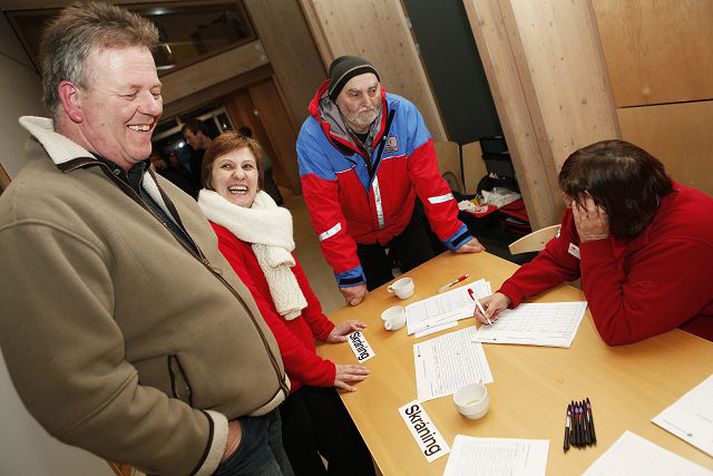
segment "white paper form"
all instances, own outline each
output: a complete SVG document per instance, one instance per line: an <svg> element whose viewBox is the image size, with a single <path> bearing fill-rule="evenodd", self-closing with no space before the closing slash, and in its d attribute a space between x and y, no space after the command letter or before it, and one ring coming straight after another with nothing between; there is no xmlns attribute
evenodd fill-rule
<svg viewBox="0 0 713 476"><path fill-rule="evenodd" d="M625 431L614 444L601 455L582 475L587 476L664 476L675 475L698 476L712 476L712 472L641 437L629 431Z"/></svg>
<svg viewBox="0 0 713 476"><path fill-rule="evenodd" d="M409 335L426 330L430 327L439 326L444 324L473 316L475 304L469 295L468 290L472 289L474 298L478 299L486 297L492 294L490 283L483 278L468 285L457 288L411 304L406 306L407 322L407 330Z"/></svg>
<svg viewBox="0 0 713 476"><path fill-rule="evenodd" d="M587 304L584 300L576 302L539 303L523 304L514 309L503 311L498 320L489 326L481 325L473 341L485 343L503 343L570 348L585 312Z"/></svg>
<svg viewBox="0 0 713 476"><path fill-rule="evenodd" d="M472 337L475 332L475 327L469 327L462 330L450 333L424 342L418 343L413 345L418 400L422 402L454 393L460 387L472 382L493 383L492 374L481 344L472 342Z"/></svg>
<svg viewBox="0 0 713 476"><path fill-rule="evenodd" d="M688 392L676 402L654 418L651 421L692 445L713 456L713 374Z"/></svg>
<svg viewBox="0 0 713 476"><path fill-rule="evenodd" d="M550 440L520 439L471 437L457 434L443 476L469 476L479 474L501 476L545 476L546 468Z"/></svg>

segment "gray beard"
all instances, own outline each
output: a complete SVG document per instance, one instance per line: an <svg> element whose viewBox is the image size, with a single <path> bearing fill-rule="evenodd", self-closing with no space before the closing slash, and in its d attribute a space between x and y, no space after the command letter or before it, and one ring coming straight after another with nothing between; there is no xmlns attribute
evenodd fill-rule
<svg viewBox="0 0 713 476"><path fill-rule="evenodd" d="M350 128L355 131L360 133L367 132L370 126L373 122L379 115L380 110L380 106L377 108L372 109L370 114L366 116L362 113L357 113L353 114L343 113L345 121Z"/></svg>

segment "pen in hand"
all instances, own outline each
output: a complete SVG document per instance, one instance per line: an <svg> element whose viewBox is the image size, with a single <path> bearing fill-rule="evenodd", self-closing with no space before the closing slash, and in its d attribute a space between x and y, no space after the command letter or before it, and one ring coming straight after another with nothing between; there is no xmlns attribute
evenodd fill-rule
<svg viewBox="0 0 713 476"><path fill-rule="evenodd" d="M482 306L478 299L475 298L472 288L468 288L468 293L470 297L475 303L476 307L480 312L486 319L488 325L492 325L492 323L489 317L487 317L485 309Z"/></svg>

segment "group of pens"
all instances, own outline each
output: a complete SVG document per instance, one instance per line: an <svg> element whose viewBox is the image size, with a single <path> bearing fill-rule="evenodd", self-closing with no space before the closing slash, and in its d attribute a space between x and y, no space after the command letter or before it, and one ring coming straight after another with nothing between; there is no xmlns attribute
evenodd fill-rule
<svg viewBox="0 0 713 476"><path fill-rule="evenodd" d="M589 398L585 400L577 402L572 401L567 407L563 448L566 453L571 446L581 448L596 444L596 435L591 404Z"/></svg>

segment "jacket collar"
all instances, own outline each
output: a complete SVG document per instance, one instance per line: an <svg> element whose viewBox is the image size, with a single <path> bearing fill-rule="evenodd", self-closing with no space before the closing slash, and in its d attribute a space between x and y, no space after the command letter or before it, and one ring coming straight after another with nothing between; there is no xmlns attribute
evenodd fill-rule
<svg viewBox="0 0 713 476"><path fill-rule="evenodd" d="M89 158L96 160L93 154L88 151L62 134L57 133L54 129L53 120L48 118L32 116L24 116L19 118L20 125L30 133L44 148L55 165L59 166L78 158Z"/></svg>
<svg viewBox="0 0 713 476"><path fill-rule="evenodd" d="M320 86L308 107L310 115L317 120L326 136L332 143L339 147L351 150L360 154L364 154L363 148L357 145L343 119L335 103L329 98L328 91L330 80L326 79ZM388 109L386 91L382 84L381 92L382 96L382 108L379 116L372 125L372 129L370 133L372 136L372 144L377 144L384 132Z"/></svg>
<svg viewBox="0 0 713 476"><path fill-rule="evenodd" d="M55 165L65 173L92 165L97 165L105 168L109 167L99 160L90 152L65 136L54 131L53 119L33 116L24 116L19 118L19 123L24 128L39 142ZM171 219L176 222L175 218L164 200L158 184L148 169L143 174L142 187Z"/></svg>

